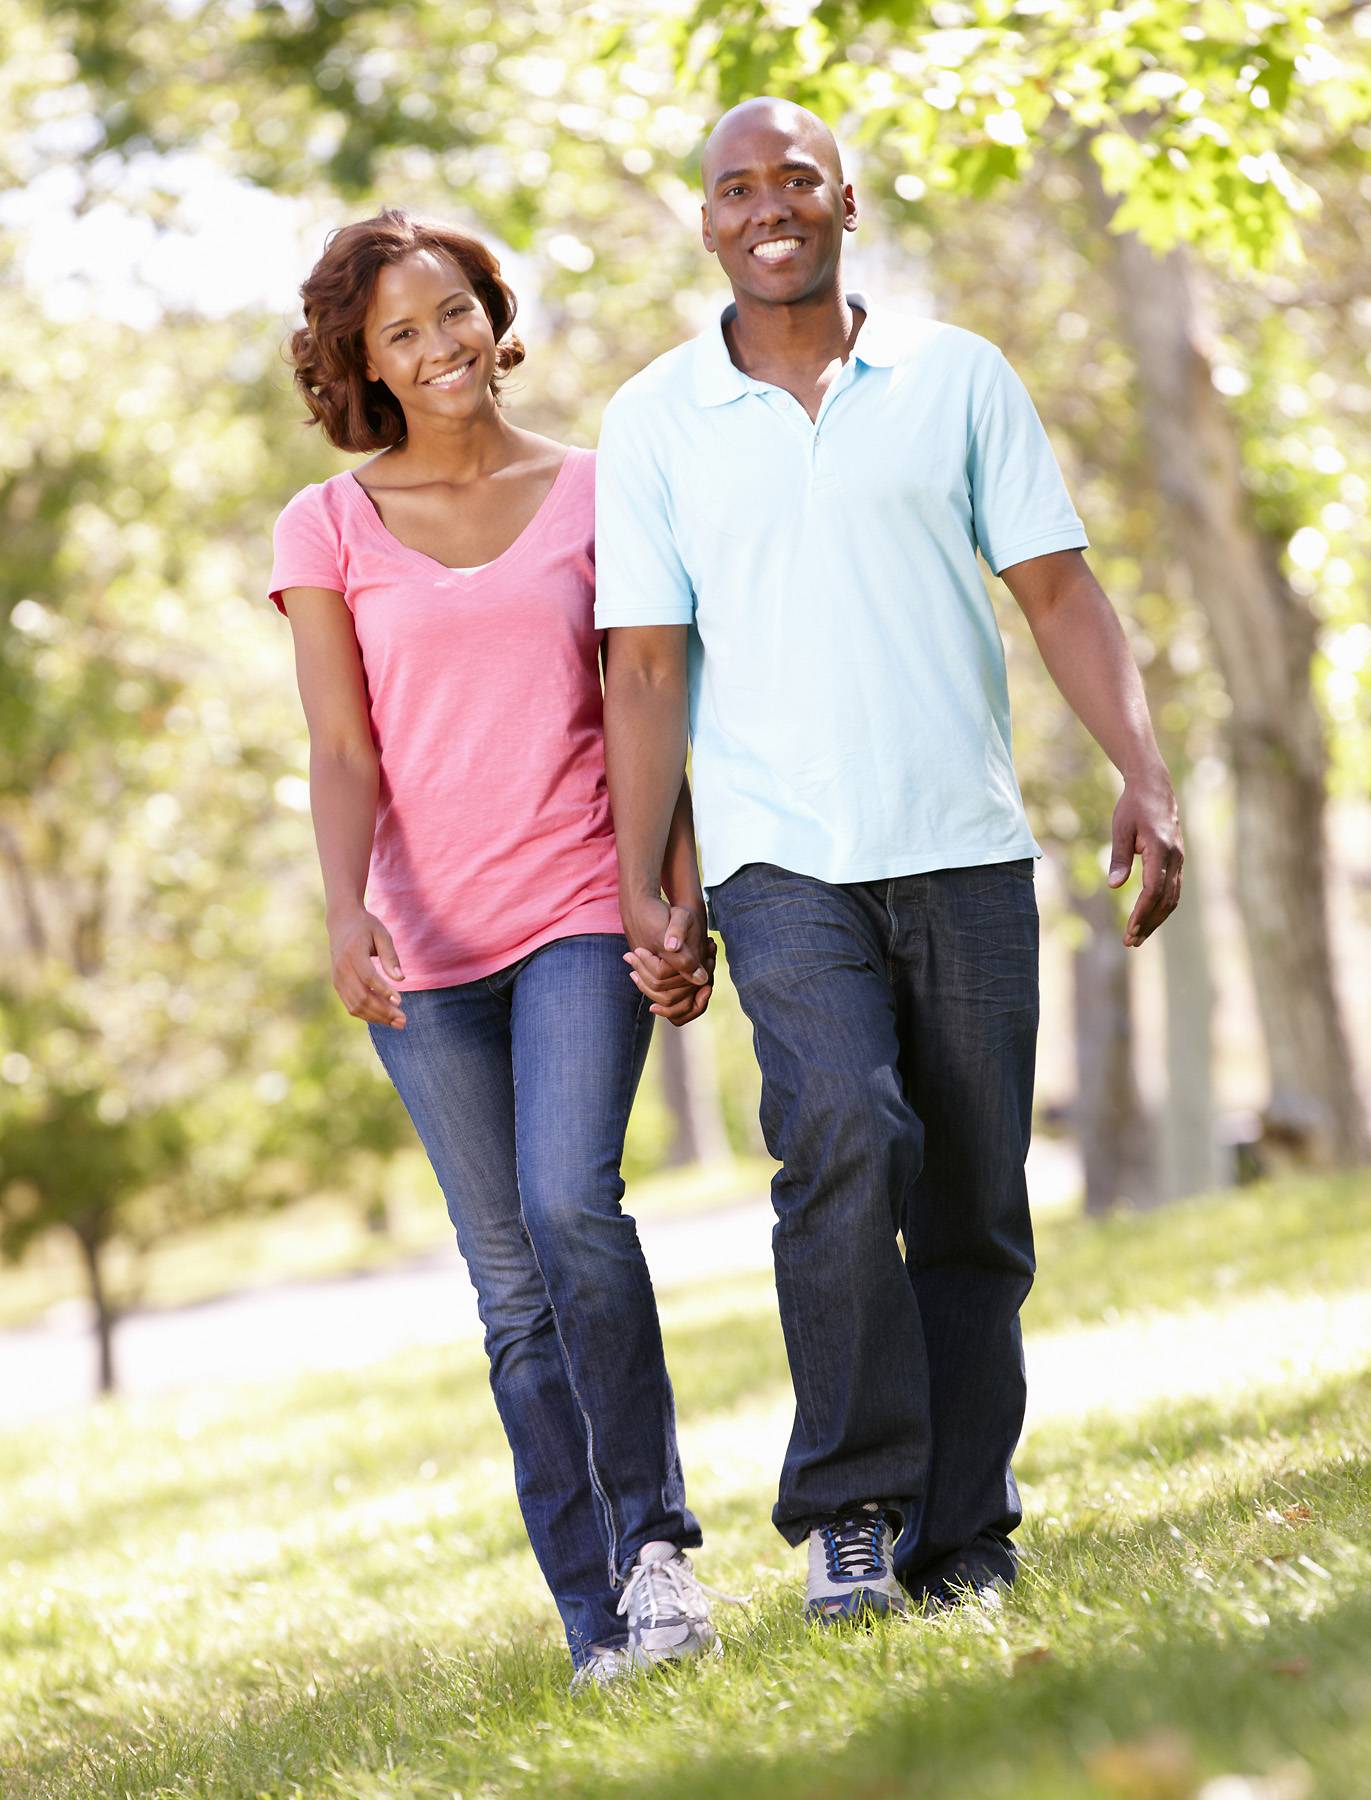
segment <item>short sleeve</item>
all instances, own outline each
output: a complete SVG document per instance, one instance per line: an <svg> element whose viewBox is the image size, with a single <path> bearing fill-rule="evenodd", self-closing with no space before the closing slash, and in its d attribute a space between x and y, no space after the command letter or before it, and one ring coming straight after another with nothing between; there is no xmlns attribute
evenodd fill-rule
<svg viewBox="0 0 1371 1800"><path fill-rule="evenodd" d="M1048 439L1024 385L1005 359L997 353L992 383L974 425L968 460L974 531L978 547L995 574L1017 562L1057 550L1088 547L1088 539L1073 506Z"/></svg>
<svg viewBox="0 0 1371 1800"><path fill-rule="evenodd" d="M347 586L341 572L339 532L326 507L322 484L303 489L286 505L276 522L273 535L274 556L268 597L284 612L282 593L292 587L325 588L344 594Z"/></svg>
<svg viewBox="0 0 1371 1800"><path fill-rule="evenodd" d="M604 414L596 462L596 626L602 628L619 626L690 624L694 617L694 593L674 538L665 475L639 415L615 397Z"/></svg>

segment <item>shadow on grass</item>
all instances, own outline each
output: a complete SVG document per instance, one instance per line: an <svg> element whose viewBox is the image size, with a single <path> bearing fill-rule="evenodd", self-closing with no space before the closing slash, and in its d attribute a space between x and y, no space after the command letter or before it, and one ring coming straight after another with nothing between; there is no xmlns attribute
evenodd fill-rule
<svg viewBox="0 0 1371 1800"><path fill-rule="evenodd" d="M1357 1562L1371 1490L1368 1464L1339 1459L1299 1471L1315 1520L1299 1537L1261 1520L1273 1496L1270 1479L1130 1530L1043 1533L1033 1567L1001 1613L892 1624L866 1637L806 1632L789 1588L743 1621L724 1620L734 1639L724 1669L685 1669L582 1705L567 1700L565 1658L551 1644L526 1642L449 1656L385 1635L347 1643L345 1660L292 1641L292 1667L271 1647L197 1668L205 1702L161 1717L85 1702L61 1731L0 1750L0 1789L12 1800L74 1800L96 1794L242 1797L379 1794L524 1793L544 1784L564 1795L874 1796L880 1794L1059 1796L1104 1792L1081 1775L1082 1757L1161 1724L1182 1735L1197 1778L1229 1768L1266 1769L1299 1754L1320 1775L1320 1797L1357 1794L1348 1746L1368 1698L1364 1645L1371 1640L1371 1591ZM1266 1553L1270 1532L1301 1549L1307 1567L1279 1568ZM247 1669L258 1691L241 1692Z"/></svg>

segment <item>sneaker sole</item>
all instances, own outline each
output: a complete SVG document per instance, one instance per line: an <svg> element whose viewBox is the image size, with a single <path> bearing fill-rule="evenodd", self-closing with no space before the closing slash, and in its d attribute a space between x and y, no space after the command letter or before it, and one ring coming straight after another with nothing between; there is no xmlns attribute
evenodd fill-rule
<svg viewBox="0 0 1371 1800"><path fill-rule="evenodd" d="M706 1640L695 1640L676 1646L653 1650L637 1646L631 1647L629 1652L635 1669L647 1669L678 1661L687 1661L700 1659L716 1661L723 1657L723 1644L716 1635Z"/></svg>
<svg viewBox="0 0 1371 1800"><path fill-rule="evenodd" d="M805 1603L804 1615L807 1621L822 1625L840 1624L903 1613L908 1609L902 1595L897 1598L875 1589L858 1588L846 1595L836 1595Z"/></svg>

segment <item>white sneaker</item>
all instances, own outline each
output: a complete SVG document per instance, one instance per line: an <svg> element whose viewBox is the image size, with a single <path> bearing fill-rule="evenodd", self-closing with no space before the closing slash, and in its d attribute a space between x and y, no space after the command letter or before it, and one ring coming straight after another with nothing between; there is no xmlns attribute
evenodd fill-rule
<svg viewBox="0 0 1371 1800"><path fill-rule="evenodd" d="M616 1647L592 1645L587 1660L575 1669L570 1682L570 1693L575 1694L596 1687L606 1687L631 1674L635 1666L627 1646Z"/></svg>
<svg viewBox="0 0 1371 1800"><path fill-rule="evenodd" d="M837 1516L810 1532L808 1540L809 1560L805 1618L823 1624L907 1611L908 1603L893 1568L894 1534L884 1514L874 1502Z"/></svg>
<svg viewBox="0 0 1371 1800"><path fill-rule="evenodd" d="M704 1655L716 1657L723 1653L711 1619L708 1596L728 1600L703 1586L694 1574L690 1561L672 1542L655 1541L643 1546L629 1575L617 1611L627 1618L629 1634L628 1654L639 1667Z"/></svg>

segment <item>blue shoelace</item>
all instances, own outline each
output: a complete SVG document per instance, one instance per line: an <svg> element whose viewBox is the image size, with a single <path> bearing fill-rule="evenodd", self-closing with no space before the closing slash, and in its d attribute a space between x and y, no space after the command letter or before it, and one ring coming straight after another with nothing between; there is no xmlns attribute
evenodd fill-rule
<svg viewBox="0 0 1371 1800"><path fill-rule="evenodd" d="M821 1534L829 1576L834 1580L852 1581L865 1576L877 1577L885 1572L882 1544L884 1521L883 1516L863 1513L838 1519L822 1527Z"/></svg>

